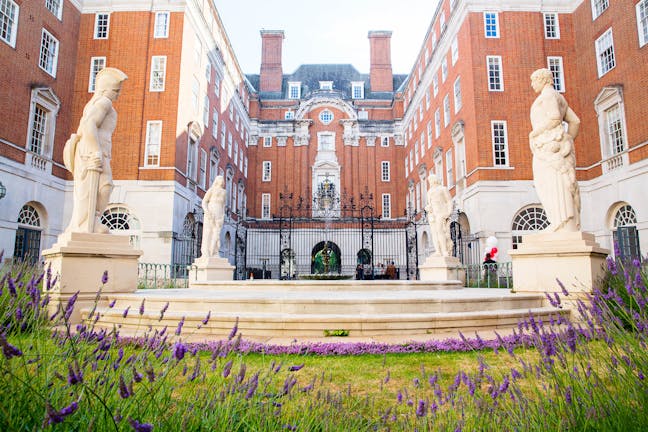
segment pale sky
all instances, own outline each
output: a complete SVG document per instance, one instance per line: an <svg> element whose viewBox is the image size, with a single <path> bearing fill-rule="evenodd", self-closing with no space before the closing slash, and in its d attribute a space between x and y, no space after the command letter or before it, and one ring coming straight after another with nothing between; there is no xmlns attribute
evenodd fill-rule
<svg viewBox="0 0 648 432"><path fill-rule="evenodd" d="M324 1L304 0L214 0L240 65L245 74L258 74L261 58L261 43L260 30L284 30L285 36L283 47L283 73L291 73L302 64L320 64L351 63L360 73L369 73L369 42L367 36L369 30L392 30L391 49L392 53L392 71L397 74L409 73L423 42L426 32L436 8L437 0L328 0Z"/></svg>

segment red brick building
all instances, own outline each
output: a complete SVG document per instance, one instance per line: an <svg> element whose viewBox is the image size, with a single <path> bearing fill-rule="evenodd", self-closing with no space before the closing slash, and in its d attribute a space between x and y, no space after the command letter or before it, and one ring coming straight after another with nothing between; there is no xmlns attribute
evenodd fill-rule
<svg viewBox="0 0 648 432"><path fill-rule="evenodd" d="M576 141L577 172L582 196L582 229L593 233L608 248L617 232L625 250L648 250L648 202L640 191L647 179L648 126L642 121L646 116L648 0L621 2L602 0L503 1L490 5L474 0L441 0L409 75L392 74L390 31L368 33L369 72L359 72L350 65L303 65L293 72L282 70L283 31L263 31L260 75L242 73L213 3L194 0L174 2L124 1L0 0L0 69L4 74L1 103L7 119L0 127L0 180L7 191L0 204L0 245L8 256L36 256L62 232L69 217L70 180L61 163L62 149L92 91L94 74L104 66L120 67L129 77L116 107L120 119L113 140L113 168L116 187L104 220L117 233L128 235L144 250L144 262L190 264L199 249L201 230L200 199L217 173L226 176L229 214L223 232L221 254L239 264L247 258L234 248L248 235L247 250L278 264L283 245L270 222L302 197L312 218L322 216L314 200L322 190L358 203L370 197L375 220L402 230L409 214L425 207L425 177L437 174L454 196L453 234L463 262L480 262L486 237L498 237L501 261L524 233L543 228L547 221L532 184L528 110L535 97L528 77L538 67L552 68L557 85L581 120L581 131ZM404 242L385 243L376 236L373 255L407 267ZM364 246L343 239L338 246L351 267ZM427 226L420 224L417 237L419 259L431 252ZM295 231L292 242L301 242L308 253L315 246ZM344 221L342 206L327 216Z"/></svg>

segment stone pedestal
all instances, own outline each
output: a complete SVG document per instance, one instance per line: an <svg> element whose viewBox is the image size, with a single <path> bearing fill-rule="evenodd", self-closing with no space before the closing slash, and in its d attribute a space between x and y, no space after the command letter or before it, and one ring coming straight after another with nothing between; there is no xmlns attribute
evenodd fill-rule
<svg viewBox="0 0 648 432"><path fill-rule="evenodd" d="M581 232L560 232L556 233L542 233L523 236L522 243L518 245L518 249L509 251L512 261L513 280L515 292L554 292L561 291L556 279L560 280L569 292L589 292L604 272L604 262L610 251L599 246L593 234Z"/></svg>
<svg viewBox="0 0 648 432"><path fill-rule="evenodd" d="M84 233L63 233L49 250L42 251L46 266L51 265L52 275L58 279L55 286L50 292L51 299L49 304L50 312L54 312L60 302L65 306L73 293L79 292L73 313L69 319L72 324L80 323L81 318L80 309L93 306L99 288L104 293L110 292L128 293L133 292L137 289L138 267L138 258L142 255L141 251L133 248L129 242L129 237L106 234ZM105 271L109 272L107 284L102 284L102 277Z"/></svg>
<svg viewBox="0 0 648 432"><path fill-rule="evenodd" d="M458 280L465 284L465 275L461 263L457 257L449 256L429 256L424 263L419 267L420 279L428 281L439 281Z"/></svg>
<svg viewBox="0 0 648 432"><path fill-rule="evenodd" d="M234 266L230 265L227 259L219 257L201 257L196 259L191 270L192 278L191 276L191 281L233 280L234 276Z"/></svg>

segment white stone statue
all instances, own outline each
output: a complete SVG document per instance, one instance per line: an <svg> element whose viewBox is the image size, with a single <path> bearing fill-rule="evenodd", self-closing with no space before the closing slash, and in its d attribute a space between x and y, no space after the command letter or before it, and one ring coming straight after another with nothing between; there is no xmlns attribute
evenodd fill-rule
<svg viewBox="0 0 648 432"><path fill-rule="evenodd" d="M221 231L224 221L225 212L226 190L224 187L224 180L223 176L217 176L202 200L202 207L204 211L203 237L201 249L202 257L208 258L213 257L218 257L218 253L220 246L220 237Z"/></svg>
<svg viewBox="0 0 648 432"><path fill-rule="evenodd" d="M553 232L561 231L572 232L580 230L580 195L575 170L575 162L574 139L578 133L580 121L576 114L570 109L564 97L553 88L553 76L549 69L539 69L531 74L531 83L535 92L540 93L530 108L530 116L533 129L529 136L531 150L533 154L533 174L535 187L550 224L546 230ZM564 121L567 125L566 131L563 125Z"/></svg>
<svg viewBox="0 0 648 432"><path fill-rule="evenodd" d="M434 256L449 257L452 243L450 235L449 226L447 222L453 210L453 205L451 196L447 188L442 185L436 175L429 175L428 178L427 204L425 208L435 250Z"/></svg>
<svg viewBox="0 0 648 432"><path fill-rule="evenodd" d="M128 77L121 71L114 68L106 68L97 73L95 93L85 107L76 133L71 135L64 148L64 162L66 167L73 175L74 180L73 199L73 214L66 232L107 233L109 229L100 223L101 213L108 204L113 187L111 165L112 136L117 122L117 114L113 107L113 103L119 96L122 84Z"/></svg>

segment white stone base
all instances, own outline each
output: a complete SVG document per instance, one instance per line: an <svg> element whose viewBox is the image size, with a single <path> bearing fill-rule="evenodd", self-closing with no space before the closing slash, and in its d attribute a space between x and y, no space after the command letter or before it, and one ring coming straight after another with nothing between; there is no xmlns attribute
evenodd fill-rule
<svg viewBox="0 0 648 432"><path fill-rule="evenodd" d="M72 324L79 323L81 318L79 311L94 304L99 288L104 293L134 293L137 287L138 269L138 260L142 252L133 248L129 242L129 237L106 234L82 233L63 233L51 248L43 251L46 266L51 265L52 276L57 278L57 283L50 292L50 299L49 308L52 313L57 309L59 302L65 304L74 293L79 292L74 312L69 319ZM105 271L109 272L107 284L102 284L102 278Z"/></svg>
<svg viewBox="0 0 648 432"><path fill-rule="evenodd" d="M234 272L234 266L230 265L227 259L219 257L200 257L194 261L194 266L191 271L191 276L190 287L193 281L202 281L233 280Z"/></svg>
<svg viewBox="0 0 648 432"><path fill-rule="evenodd" d="M429 256L423 265L419 266L420 279L428 281L439 281L458 280L465 284L465 277L460 260L456 257L450 256L446 257L442 256Z"/></svg>
<svg viewBox="0 0 648 432"><path fill-rule="evenodd" d="M556 279L560 280L569 291L576 292L587 292L591 291L597 280L603 275L606 256L609 255L609 250L600 247L593 234L582 232L560 232L556 233L542 233L523 236L522 241L516 250L509 251L512 261L513 278L515 291L524 292L556 292L561 290Z"/></svg>

